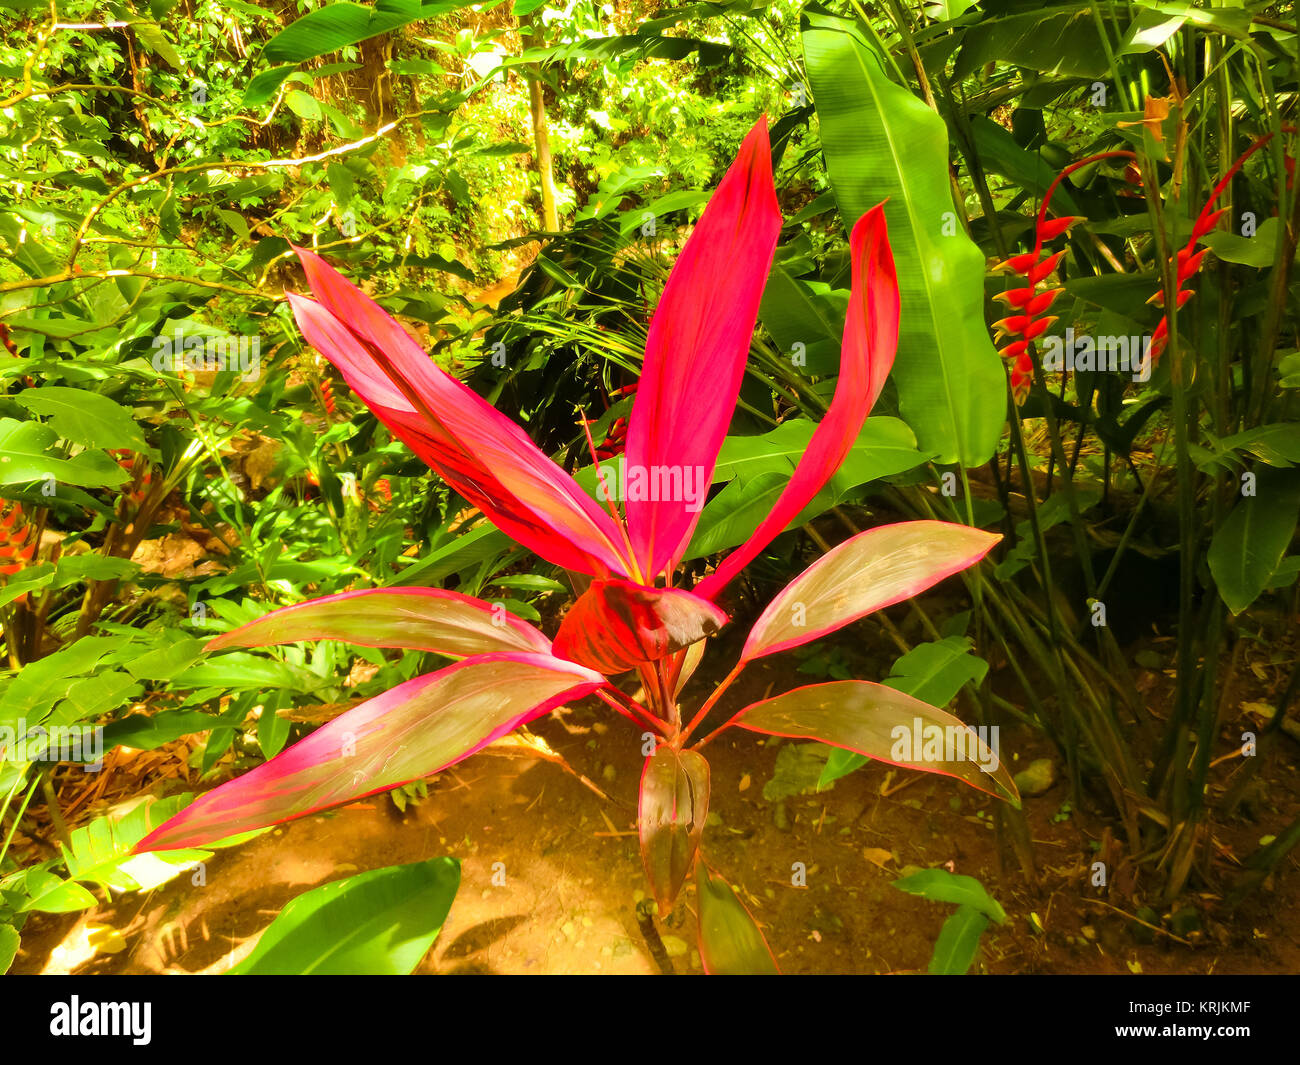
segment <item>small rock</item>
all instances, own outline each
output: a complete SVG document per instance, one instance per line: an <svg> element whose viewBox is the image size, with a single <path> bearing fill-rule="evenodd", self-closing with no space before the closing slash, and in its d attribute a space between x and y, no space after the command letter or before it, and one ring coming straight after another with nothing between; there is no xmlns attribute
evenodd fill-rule
<svg viewBox="0 0 1300 1065"><path fill-rule="evenodd" d="M1096 941L1098 937L1096 929L1090 925L1084 925L1081 929L1082 936L1089 941Z"/></svg>
<svg viewBox="0 0 1300 1065"><path fill-rule="evenodd" d="M670 958L685 957L690 951L690 947L686 942L677 936L669 935L664 935L661 940L666 952Z"/></svg>
<svg viewBox="0 0 1300 1065"><path fill-rule="evenodd" d="M1034 759L1024 770L1015 774L1014 780L1017 788L1022 796L1038 796L1048 791L1055 782L1057 777L1055 765L1050 758Z"/></svg>
<svg viewBox="0 0 1300 1065"><path fill-rule="evenodd" d="M616 767L612 764L608 764L603 767L601 775L603 779L608 782L614 781L617 775Z"/></svg>
<svg viewBox="0 0 1300 1065"><path fill-rule="evenodd" d="M721 826L723 822L721 816L715 811L710 810L707 815L705 823L706 827L716 827Z"/></svg>

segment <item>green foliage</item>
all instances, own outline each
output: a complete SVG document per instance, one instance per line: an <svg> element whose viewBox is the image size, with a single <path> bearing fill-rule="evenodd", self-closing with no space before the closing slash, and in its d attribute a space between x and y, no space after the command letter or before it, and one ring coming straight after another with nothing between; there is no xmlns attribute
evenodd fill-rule
<svg viewBox="0 0 1300 1065"><path fill-rule="evenodd" d="M1007 918L1003 909L975 878L951 873L943 869L925 869L894 881L891 885L900 890L942 903L957 903L958 909L944 922L929 964L929 973L933 975L962 975L968 972L978 953L980 938L990 921L1003 925Z"/></svg>
<svg viewBox="0 0 1300 1065"><path fill-rule="evenodd" d="M460 863L452 858L437 858L422 862L373 870L317 887L291 900L263 933L252 953L229 972L234 975L407 975L417 966L440 932L460 883Z"/></svg>

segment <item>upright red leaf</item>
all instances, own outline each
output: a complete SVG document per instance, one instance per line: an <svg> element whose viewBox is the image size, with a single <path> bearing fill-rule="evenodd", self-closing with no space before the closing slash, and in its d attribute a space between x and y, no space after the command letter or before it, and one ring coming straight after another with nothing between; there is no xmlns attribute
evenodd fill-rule
<svg viewBox="0 0 1300 1065"><path fill-rule="evenodd" d="M553 563L579 572L600 575L627 573L622 536L610 515L535 445L523 430L460 382L439 368L406 331L374 302L310 251L298 250L316 301L291 293L287 296L305 339L333 363L371 410L453 487L512 538Z"/></svg>
<svg viewBox="0 0 1300 1065"><path fill-rule="evenodd" d="M296 818L425 777L464 759L511 730L565 702L585 696L603 684L603 678L582 667L541 654L494 654L474 657L404 683L342 714L258 768L201 796L138 843L133 853L195 847L240 833Z"/></svg>
<svg viewBox="0 0 1300 1065"><path fill-rule="evenodd" d="M869 210L854 226L850 242L852 269L851 296L843 336L840 374L830 408L812 436L807 449L784 492L748 542L726 557L715 572L697 586L697 593L712 600L755 556L795 518L840 466L853 445L893 365L898 336L900 301L896 271L888 239L883 203Z"/></svg>
<svg viewBox="0 0 1300 1065"><path fill-rule="evenodd" d="M707 637L725 625L728 616L715 605L688 591L670 588L649 588L622 580L594 581L567 613L551 647L554 654L612 676L641 664L653 662Z"/></svg>
<svg viewBox="0 0 1300 1065"><path fill-rule="evenodd" d="M650 324L643 370L630 418L626 444L629 484L634 473L654 481L688 477L705 489L711 482L717 455L734 412L758 310L781 226L781 216L775 195L766 123L762 118L749 132L732 166L719 185L672 270ZM632 547L646 583L675 565L699 520L699 501L678 490L674 499L635 498L629 489L626 511Z"/></svg>

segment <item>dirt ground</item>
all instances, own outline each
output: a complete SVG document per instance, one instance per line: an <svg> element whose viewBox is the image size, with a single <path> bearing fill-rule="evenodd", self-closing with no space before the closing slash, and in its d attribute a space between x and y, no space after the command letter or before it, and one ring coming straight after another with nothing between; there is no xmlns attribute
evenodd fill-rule
<svg viewBox="0 0 1300 1065"><path fill-rule="evenodd" d="M1024 803L1038 865L1036 883L1025 875L1008 848L1002 861L993 824L997 801L946 778L871 764L825 790L769 801L762 796L784 742L731 729L707 748L713 772L712 813L703 843L711 864L735 886L766 934L783 971L791 973L922 973L950 907L905 894L890 885L909 867L942 867L979 878L1009 913L1008 923L986 931L977 970L992 973L1295 973L1300 969L1300 865L1295 855L1231 916L1219 900L1242 859L1300 810L1296 742L1284 736L1265 773L1267 799L1254 816L1215 827L1211 875L1178 903L1196 908L1197 919L1170 932L1169 908L1144 897L1144 884L1131 865L1113 872L1107 887L1093 886L1090 870L1105 828L1099 817L1074 807L1064 780ZM462 860L462 884L446 926L417 971L428 973L654 973L660 971L637 917L646 889L634 827L641 740L628 723L593 704L585 703L534 724L533 730L610 798L606 802L561 766L517 753L487 751L430 781L428 798L400 813L386 794L289 824L211 858L201 888L184 875L149 894L128 894L90 914L34 916L25 927L14 973L221 973L240 960L288 900L318 884L364 870L448 854ZM693 889L688 885L671 914L656 924L673 971L699 974ZM1044 737L1023 727L1003 728L1000 745L1014 772L1033 759L1055 755ZM756 664L733 695L736 700L760 697L772 683L787 686L794 661L779 658ZM115 952L87 946L89 926L118 928ZM1133 919L1143 901L1157 908L1163 927L1154 931ZM796 886L795 863L804 863L806 886Z"/></svg>

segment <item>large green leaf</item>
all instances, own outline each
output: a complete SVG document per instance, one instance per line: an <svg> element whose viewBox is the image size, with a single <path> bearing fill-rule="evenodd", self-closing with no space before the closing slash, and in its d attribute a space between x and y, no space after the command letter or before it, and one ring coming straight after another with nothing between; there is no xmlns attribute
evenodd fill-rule
<svg viewBox="0 0 1300 1065"><path fill-rule="evenodd" d="M230 972L239 975L407 975L417 966L440 932L460 884L460 862L444 857L416 863L377 869L318 887L290 901L261 937L254 951Z"/></svg>
<svg viewBox="0 0 1300 1065"><path fill-rule="evenodd" d="M118 448L145 451L148 446L131 412L107 397L81 389L59 386L45 385L39 388L26 389L15 398L17 402L32 412L48 419L47 423L62 438L87 447Z"/></svg>
<svg viewBox="0 0 1300 1065"><path fill-rule="evenodd" d="M827 170L844 223L850 226L871 207L885 199L890 242L898 270L901 304L899 347L893 370L902 416L916 432L922 450L937 452L939 462L975 466L991 457L1003 428L1006 406L1004 373L983 318L985 258L957 222L951 197L947 131L943 120L905 89L888 80L876 52L847 21L807 13L802 41L820 123Z"/></svg>
<svg viewBox="0 0 1300 1065"><path fill-rule="evenodd" d="M1023 148L1008 129L984 116L978 116L971 120L971 135L979 160L985 171L1005 177L1040 201L1057 176L1057 171L1041 155ZM1081 213L1063 183L1053 192L1053 208L1057 213L1074 215Z"/></svg>
<svg viewBox="0 0 1300 1065"><path fill-rule="evenodd" d="M767 433L755 436L725 438L715 470L715 481L731 479L731 483L707 503L684 558L701 557L745 542L769 513L787 485L814 432L817 425L806 419L791 419ZM838 503L851 490L874 480L904 472L923 464L929 456L916 448L916 438L906 424L894 418L872 417L867 420L856 442L835 474L787 528L796 528Z"/></svg>
<svg viewBox="0 0 1300 1065"><path fill-rule="evenodd" d="M699 949L705 970L711 975L778 975L780 970L760 929L725 879L710 871L702 859L697 857L695 872L697 888Z"/></svg>
<svg viewBox="0 0 1300 1065"><path fill-rule="evenodd" d="M330 53L383 33L389 32L416 20L437 17L468 5L468 1L423 4L416 0L381 0L373 7L340 0L336 0L305 15L288 26L268 42L262 53L263 63L296 63Z"/></svg>
<svg viewBox="0 0 1300 1065"><path fill-rule="evenodd" d="M1213 538L1208 553L1208 564L1222 598L1235 615L1252 604L1269 583L1295 533L1300 512L1300 470L1260 467L1255 474L1255 494L1241 498Z"/></svg>
<svg viewBox="0 0 1300 1065"><path fill-rule="evenodd" d="M962 78L992 61L999 60L1048 74L1061 74L1098 79L1108 73L1108 65L1091 6L1087 4L1072 4L989 18L967 30L954 69L954 77Z"/></svg>
<svg viewBox="0 0 1300 1065"><path fill-rule="evenodd" d="M66 459L57 445L58 434L52 427L36 422L21 422L4 417L0 422L0 484L9 484L42 481L52 477L55 483L91 487L115 487L128 479L128 473L101 450L88 449Z"/></svg>
<svg viewBox="0 0 1300 1065"><path fill-rule="evenodd" d="M844 322L850 294L848 290L836 290L823 282L811 281L795 276L790 267L778 262L771 269L760 307L760 320L780 349L783 356L792 359L792 364L798 371L811 375L837 374L839 370Z"/></svg>
<svg viewBox="0 0 1300 1065"><path fill-rule="evenodd" d="M24 888L29 897L20 908L20 912L38 911L53 913L71 912L95 907L99 902L87 889L71 880L65 881L47 870L31 868L25 877Z"/></svg>

